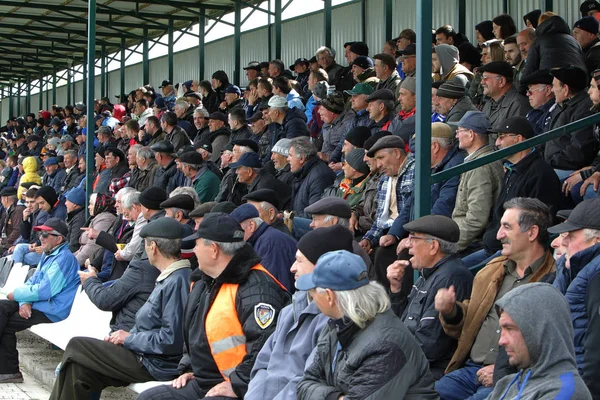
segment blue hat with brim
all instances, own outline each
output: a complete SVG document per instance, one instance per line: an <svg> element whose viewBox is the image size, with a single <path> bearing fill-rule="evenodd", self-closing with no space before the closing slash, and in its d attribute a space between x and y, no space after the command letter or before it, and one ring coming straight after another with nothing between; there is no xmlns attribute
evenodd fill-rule
<svg viewBox="0 0 600 400"><path fill-rule="evenodd" d="M319 287L339 291L353 290L369 284L369 280L367 270L367 266L361 257L346 250L339 250L326 253L319 258L316 264L314 271L310 274L306 274L299 277L296 282L296 289L306 291Z"/></svg>
<svg viewBox="0 0 600 400"><path fill-rule="evenodd" d="M475 132L481 134L488 134L491 127L491 123L483 112L479 111L467 111L463 116L458 122L446 122L450 125L464 128Z"/></svg>

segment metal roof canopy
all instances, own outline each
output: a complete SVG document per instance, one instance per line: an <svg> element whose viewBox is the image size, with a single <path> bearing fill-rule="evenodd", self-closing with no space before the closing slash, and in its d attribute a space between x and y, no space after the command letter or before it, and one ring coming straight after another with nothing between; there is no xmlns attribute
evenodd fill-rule
<svg viewBox="0 0 600 400"><path fill-rule="evenodd" d="M2 55L0 62L0 84L14 83L17 79L26 80L34 80L44 75L52 75L55 71L69 68L72 64L85 63L87 51L88 0L67 0L21 1L1 0L0 5L0 51ZM227 13L233 12L238 8L248 7L273 15L273 13L259 7L261 0L162 0L96 0L96 43L94 57L98 58L122 51L122 37L126 47L133 47L148 41L152 42L173 30L188 30L195 24L208 19L228 24L220 19Z"/></svg>

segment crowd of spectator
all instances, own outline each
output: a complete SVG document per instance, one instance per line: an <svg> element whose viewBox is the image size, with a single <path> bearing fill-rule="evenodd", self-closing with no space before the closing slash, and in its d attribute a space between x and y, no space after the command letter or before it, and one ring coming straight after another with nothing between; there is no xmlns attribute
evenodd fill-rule
<svg viewBox="0 0 600 400"><path fill-rule="evenodd" d="M467 399L600 399L600 285L600 135L592 124L431 185L431 215L415 219L416 77L416 33L407 28L377 52L361 41L344 43L343 63L333 49L321 46L310 59L300 58L288 67L280 60L250 62L244 69L250 83L243 89L231 83L225 71L215 71L210 80L145 85L118 97L118 105L103 97L92 105L96 130L87 132L87 105L79 103L8 120L2 131L0 253L18 263L38 267L31 278L0 301L0 383L21 382L15 333L33 325L66 319L79 285L99 309L112 312L111 333L104 341L83 337L72 338L65 351L50 399L97 399L104 388L148 381L171 381L140 393L139 399ZM447 24L432 32L431 173L437 173L483 157L594 114L600 110L600 2L586 0L572 29L560 15L535 9L516 22L506 14L476 24L476 43ZM92 193L85 193L87 142L93 142Z"/></svg>

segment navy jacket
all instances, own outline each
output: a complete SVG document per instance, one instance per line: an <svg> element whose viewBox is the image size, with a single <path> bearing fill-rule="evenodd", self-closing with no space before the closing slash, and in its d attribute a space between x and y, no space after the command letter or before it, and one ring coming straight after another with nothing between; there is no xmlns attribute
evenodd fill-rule
<svg viewBox="0 0 600 400"><path fill-rule="evenodd" d="M300 170L294 172L295 178L292 187L292 210L296 211L296 216L301 217L308 218L308 214L304 212L305 208L310 205L321 199L324 191L327 187L332 185L335 179L336 175L334 171L330 169L328 165L316 156L314 156L303 165Z"/></svg>

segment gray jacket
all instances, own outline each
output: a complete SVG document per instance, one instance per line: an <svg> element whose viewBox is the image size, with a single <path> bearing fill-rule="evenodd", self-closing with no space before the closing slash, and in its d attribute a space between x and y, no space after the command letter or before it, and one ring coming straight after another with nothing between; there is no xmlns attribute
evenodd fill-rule
<svg viewBox="0 0 600 400"><path fill-rule="evenodd" d="M513 289L496 302L497 306L509 315L521 332L531 360L530 365L515 374L508 375L497 382L487 400L510 399L532 400L537 399L570 399L584 400L593 399L578 372L573 343L574 331L567 302L560 292L550 284L542 283L531 283Z"/></svg>
<svg viewBox="0 0 600 400"><path fill-rule="evenodd" d="M446 123L451 122L458 122L464 115L468 111L477 111L477 109L474 105L470 97L466 96L461 97L448 113L446 117ZM451 127L455 133L457 127L452 125Z"/></svg>
<svg viewBox="0 0 600 400"><path fill-rule="evenodd" d="M389 309L375 317L363 330L353 324L344 326L338 329L339 321L330 320L319 338L313 362L306 370L303 378L298 384L298 399L306 400L336 398L342 395L349 400L391 400L395 399L418 400L440 399L434 388L434 381L429 369L429 363L413 336L399 319ZM333 367L334 357L337 353L335 369Z"/></svg>
<svg viewBox="0 0 600 400"><path fill-rule="evenodd" d="M489 120L492 127L496 127L503 121L510 117L517 116L525 116L531 109L527 98L519 93L513 84L506 94L502 97L497 102L490 98L486 102L483 108L483 111Z"/></svg>
<svg viewBox="0 0 600 400"><path fill-rule="evenodd" d="M80 237L80 241L81 247L74 254L80 266L84 266L86 259L90 258L95 252L101 248L95 241L88 238L87 232L83 232ZM114 214L107 212L102 212L93 218L88 228L92 228L98 231L107 231L112 225L116 217Z"/></svg>
<svg viewBox="0 0 600 400"><path fill-rule="evenodd" d="M251 373L251 380L244 400L291 400L296 399L296 387L303 375L308 358L311 353L316 346L320 334L329 319L321 313L314 302L308 302L307 292L299 291L293 295L293 303L281 310L276 329L262 348L257 357Z"/></svg>

